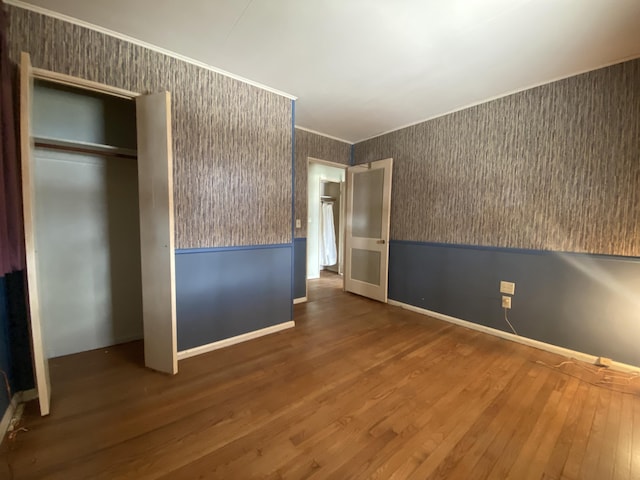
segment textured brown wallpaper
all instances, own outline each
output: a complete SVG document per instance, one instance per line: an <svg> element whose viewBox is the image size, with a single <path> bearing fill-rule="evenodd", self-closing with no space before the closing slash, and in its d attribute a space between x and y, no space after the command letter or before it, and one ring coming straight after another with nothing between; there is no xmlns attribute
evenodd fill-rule
<svg viewBox="0 0 640 480"><path fill-rule="evenodd" d="M393 239L636 256L640 256L640 60L634 60L532 89L365 141L355 146L355 164L393 156L394 164L391 223L391 235Z"/></svg>
<svg viewBox="0 0 640 480"><path fill-rule="evenodd" d="M350 161L351 149L351 144L346 143L296 128L295 131L295 218L301 219L301 224L302 228L295 229L295 237L298 238L306 237L307 233L307 158L310 157L317 159L348 165Z"/></svg>
<svg viewBox="0 0 640 480"><path fill-rule="evenodd" d="M98 32L15 7L9 7L11 23L8 34L13 60L18 59L20 50L30 52L33 66L67 74L142 93L150 93L168 89L172 94L172 119L173 125L176 228L176 248L183 248L291 243L291 131L292 109L291 100L199 67Z"/></svg>

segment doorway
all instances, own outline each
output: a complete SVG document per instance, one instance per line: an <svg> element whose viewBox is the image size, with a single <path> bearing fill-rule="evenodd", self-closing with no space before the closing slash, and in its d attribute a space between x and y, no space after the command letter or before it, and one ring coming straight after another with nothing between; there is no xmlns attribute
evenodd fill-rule
<svg viewBox="0 0 640 480"><path fill-rule="evenodd" d="M343 289L345 216L345 192L346 166L340 164L312 158L308 158L308 183L307 280L312 282L322 278L326 284L334 286Z"/></svg>

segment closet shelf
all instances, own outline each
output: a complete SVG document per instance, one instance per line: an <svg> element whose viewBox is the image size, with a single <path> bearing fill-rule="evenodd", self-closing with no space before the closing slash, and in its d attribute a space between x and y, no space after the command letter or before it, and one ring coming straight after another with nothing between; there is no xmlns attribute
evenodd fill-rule
<svg viewBox="0 0 640 480"><path fill-rule="evenodd" d="M96 143L77 141L67 140L55 138L38 136L34 136L33 140L36 147L48 148L52 149L68 151L85 153L106 154L112 156L130 158L137 158L137 150Z"/></svg>

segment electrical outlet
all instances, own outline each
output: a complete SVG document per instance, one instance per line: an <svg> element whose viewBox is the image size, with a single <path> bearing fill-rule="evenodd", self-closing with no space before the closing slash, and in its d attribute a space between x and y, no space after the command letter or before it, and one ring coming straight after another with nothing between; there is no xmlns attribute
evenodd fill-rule
<svg viewBox="0 0 640 480"><path fill-rule="evenodd" d="M502 296L502 308L509 309L511 309L511 297L507 296Z"/></svg>
<svg viewBox="0 0 640 480"><path fill-rule="evenodd" d="M300 219L296 219L295 222L295 226L297 229L301 228L301 221Z"/></svg>
<svg viewBox="0 0 640 480"><path fill-rule="evenodd" d="M500 293L511 295L514 295L515 291L515 282L501 281L500 284Z"/></svg>

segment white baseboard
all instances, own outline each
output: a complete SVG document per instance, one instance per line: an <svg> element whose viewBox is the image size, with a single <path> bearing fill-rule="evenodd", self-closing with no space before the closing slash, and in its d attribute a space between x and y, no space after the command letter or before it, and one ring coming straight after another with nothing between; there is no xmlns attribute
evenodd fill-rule
<svg viewBox="0 0 640 480"><path fill-rule="evenodd" d="M38 396L37 389L33 388L34 389L26 390L18 393L22 394L21 395L20 402L27 402L29 401L38 399Z"/></svg>
<svg viewBox="0 0 640 480"><path fill-rule="evenodd" d="M19 408L20 404L38 398L36 389L29 389L31 390L16 392L13 396L0 422L0 443L1 445L12 423L14 416L18 415L15 421L17 422L20 418L22 414L22 408Z"/></svg>
<svg viewBox="0 0 640 480"><path fill-rule="evenodd" d="M19 393L14 394L0 422L0 445L5 437L10 424L17 407L19 403L20 391Z"/></svg>
<svg viewBox="0 0 640 480"><path fill-rule="evenodd" d="M286 322L243 334L215 342L179 352L177 354L178 361L180 360L206 353L257 338L290 328L295 327L295 322L293 321Z"/></svg>
<svg viewBox="0 0 640 480"><path fill-rule="evenodd" d="M112 343L103 347L97 347L100 348L109 348L109 347L121 344L128 343L135 341L142 340L144 339L144 334L141 332L135 334L124 336L114 339Z"/></svg>
<svg viewBox="0 0 640 480"><path fill-rule="evenodd" d="M510 333L443 314L393 300L388 300L389 305L395 306L464 327L485 333L518 343L592 364L595 364L598 356L576 351L562 347ZM640 372L640 367L635 366L619 362L613 361L611 368L618 371L635 373Z"/></svg>
<svg viewBox="0 0 640 480"><path fill-rule="evenodd" d="M293 305L307 302L308 300L307 296L303 297L295 298L293 300Z"/></svg>

